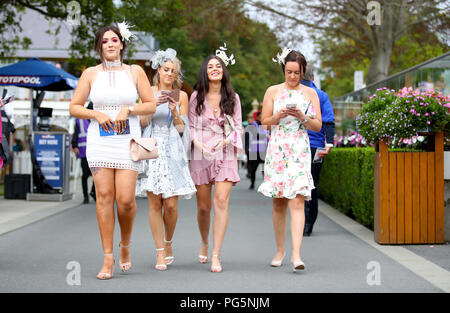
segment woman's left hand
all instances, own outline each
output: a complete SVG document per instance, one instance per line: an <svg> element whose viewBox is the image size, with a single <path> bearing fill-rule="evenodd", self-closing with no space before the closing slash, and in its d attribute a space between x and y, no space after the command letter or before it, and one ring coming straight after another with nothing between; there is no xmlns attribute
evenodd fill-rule
<svg viewBox="0 0 450 313"><path fill-rule="evenodd" d="M126 106L121 109L116 117L114 124L117 133L122 133L125 129L126 125L126 121L128 117L129 113L129 108Z"/></svg>
<svg viewBox="0 0 450 313"><path fill-rule="evenodd" d="M174 99L169 96L168 97L169 102L168 106L171 111L175 113L177 112L177 103Z"/></svg>
<svg viewBox="0 0 450 313"><path fill-rule="evenodd" d="M215 152L221 150L225 144L225 140L223 139L219 139L221 140L218 140L216 144L212 147L212 152Z"/></svg>

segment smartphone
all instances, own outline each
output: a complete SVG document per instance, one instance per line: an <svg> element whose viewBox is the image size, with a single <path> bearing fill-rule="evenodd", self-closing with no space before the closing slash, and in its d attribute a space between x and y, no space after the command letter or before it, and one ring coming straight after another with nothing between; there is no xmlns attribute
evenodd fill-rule
<svg viewBox="0 0 450 313"><path fill-rule="evenodd" d="M288 103L286 106L287 109L292 109L297 107L298 106L294 103Z"/></svg>
<svg viewBox="0 0 450 313"><path fill-rule="evenodd" d="M14 101L15 97L16 96L13 95L9 96L4 99L2 99L3 104L5 105L10 102Z"/></svg>
<svg viewBox="0 0 450 313"><path fill-rule="evenodd" d="M180 89L175 89L174 91L173 89L169 95L171 98L175 100L175 102L178 102L179 101Z"/></svg>

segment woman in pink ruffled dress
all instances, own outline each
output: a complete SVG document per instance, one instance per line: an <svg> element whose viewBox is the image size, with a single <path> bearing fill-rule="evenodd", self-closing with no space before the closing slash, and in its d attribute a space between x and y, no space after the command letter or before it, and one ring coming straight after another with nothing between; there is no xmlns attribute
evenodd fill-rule
<svg viewBox="0 0 450 313"><path fill-rule="evenodd" d="M190 133L192 142L190 168L191 176L197 189L197 206L198 212L197 219L202 242L198 258L200 263L206 263L208 259L208 242L210 226L212 200L214 208L213 231L213 244L211 266L211 272L221 272L220 254L228 222L228 211L231 188L240 180L237 164L237 152L242 150L241 130L242 126L241 107L239 96L232 89L228 72L222 59L216 56L208 56L203 63L189 103L189 115ZM211 196L213 184L214 188L213 200Z"/></svg>

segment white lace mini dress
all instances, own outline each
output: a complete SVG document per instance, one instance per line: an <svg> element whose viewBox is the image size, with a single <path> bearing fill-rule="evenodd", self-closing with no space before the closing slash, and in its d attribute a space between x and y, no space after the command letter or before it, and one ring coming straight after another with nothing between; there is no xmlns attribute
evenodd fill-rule
<svg viewBox="0 0 450 313"><path fill-rule="evenodd" d="M169 114L168 102L158 105L150 123L144 130L142 137L145 138L150 137L156 139L158 152L158 158L143 161L143 170L144 174L139 177L136 186L136 195L142 197L146 197L148 192L158 195L162 195L162 199L166 199L175 196L179 196L184 199L189 199L197 192L193 181L190 175L189 166L181 136L176 129L173 123L173 120ZM186 116L179 117L184 121L185 125L184 131L189 133L189 124ZM159 96L156 93L155 97Z"/></svg>
<svg viewBox="0 0 450 313"><path fill-rule="evenodd" d="M125 169L139 171L141 166L141 162L133 162L130 155L129 144L131 138L141 138L141 129L138 116L128 116L129 124L130 134L107 136L100 136L100 126L96 119L92 119L88 129L86 154L88 163L90 168L104 168ZM138 96L135 82L132 75L130 66L126 65L124 70L109 70L107 71L99 70L91 88L90 98L94 104L93 109L106 114L114 120L121 109L125 106L136 105L137 96Z"/></svg>

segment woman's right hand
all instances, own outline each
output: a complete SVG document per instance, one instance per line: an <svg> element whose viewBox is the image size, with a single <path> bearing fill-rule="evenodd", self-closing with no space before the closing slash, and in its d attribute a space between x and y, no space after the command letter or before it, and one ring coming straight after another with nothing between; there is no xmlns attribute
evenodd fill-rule
<svg viewBox="0 0 450 313"><path fill-rule="evenodd" d="M161 95L157 97L156 102L156 106L158 106L165 103L169 101L167 96L165 95Z"/></svg>
<svg viewBox="0 0 450 313"><path fill-rule="evenodd" d="M201 151L205 157L210 157L212 155L210 151L209 152L204 143L197 140L194 140L193 142L195 147Z"/></svg>
<svg viewBox="0 0 450 313"><path fill-rule="evenodd" d="M97 111L95 111L95 115L94 116L97 121L103 128L106 132L110 133L109 127L112 129L114 129L113 122L111 118L107 115L101 112Z"/></svg>
<svg viewBox="0 0 450 313"><path fill-rule="evenodd" d="M273 117L275 119L276 123L277 125L281 119L287 117L288 115L288 109L284 108L281 109L281 110L276 113Z"/></svg>

